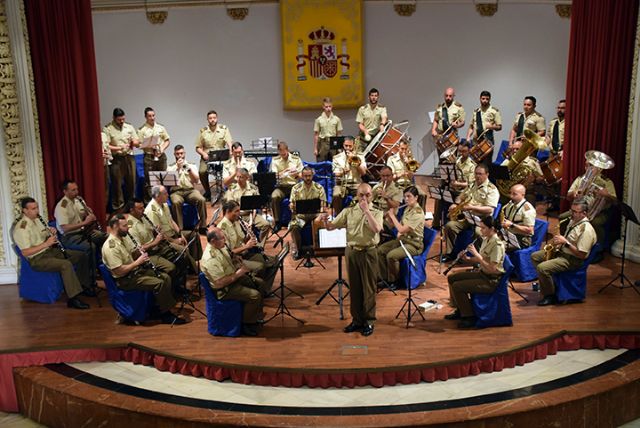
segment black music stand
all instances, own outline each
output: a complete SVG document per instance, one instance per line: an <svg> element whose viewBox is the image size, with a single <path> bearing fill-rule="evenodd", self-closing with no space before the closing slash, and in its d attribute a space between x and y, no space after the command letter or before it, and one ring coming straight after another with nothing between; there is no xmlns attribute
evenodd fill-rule
<svg viewBox="0 0 640 428"><path fill-rule="evenodd" d="M316 215L321 213L321 200L317 197L316 199L302 200L295 201L295 208L296 214L307 215ZM296 271L302 265L306 268L312 268L316 265L311 260L312 257L324 269L326 269L324 265L317 259L313 253L313 248L308 246L307 246L304 252L303 259L298 264L295 269ZM292 216L292 221L296 222L295 216ZM296 249L300 252L300 248Z"/></svg>
<svg viewBox="0 0 640 428"><path fill-rule="evenodd" d="M511 175L510 171L508 167L503 165L496 165L492 163L489 166L489 174L491 181L495 183L496 180L511 180Z"/></svg>
<svg viewBox="0 0 640 428"><path fill-rule="evenodd" d="M277 262L279 266L281 279L280 284L277 290L272 291L272 294L276 294L279 289L279 304L274 315L264 321L265 324L272 320L279 315L286 316L294 319L300 323L304 324L306 322L298 318L293 315L287 307L285 301L285 289L292 291L285 285L284 280L284 261L289 252L289 246L287 242L283 247L277 257ZM304 297L300 295L300 297Z"/></svg>
<svg viewBox="0 0 640 428"><path fill-rule="evenodd" d="M213 206L221 199L223 192L223 179L222 175L223 171L223 162L228 160L230 157L230 151L226 148L221 150L210 150L208 153L207 167L208 173L214 177L215 188L217 193L215 197L211 196L212 206Z"/></svg>
<svg viewBox="0 0 640 428"><path fill-rule="evenodd" d="M627 230L628 222L631 221L637 225L640 225L639 221L632 208L622 201L617 201L621 208L621 213L624 218L625 225L624 230L623 244L621 268L619 274L597 292L600 293L610 286L612 286L621 290L627 288L633 288L640 296L640 291L637 286L628 279L624 272L626 257L626 250ZM618 285L614 284L619 278L620 284Z"/></svg>
<svg viewBox="0 0 640 428"><path fill-rule="evenodd" d="M345 136L336 136L334 137L329 137L329 148L330 152L333 151L338 152L338 151L343 149L343 145L345 138Z"/></svg>
<svg viewBox="0 0 640 428"><path fill-rule="evenodd" d="M189 290L186 286L186 274L184 278L185 283L181 290L179 290L181 294L181 303L179 308L177 312L182 314L182 311L186 305L190 306L193 310L198 312L203 315L206 320L207 318L206 314L195 306L191 298L192 290ZM199 237L197 233L193 235L193 236L180 252L171 262L177 265L184 257L186 253L189 249L191 244ZM198 280L198 288L199 293L202 285ZM177 317L172 321L171 327L173 327L177 319ZM186 267L182 266L181 269L186 269Z"/></svg>
<svg viewBox="0 0 640 428"><path fill-rule="evenodd" d="M343 277L342 268L342 258L344 255L344 248L341 252L337 254L338 260L338 277L332 284L320 297L316 302L316 305L320 305L321 302L328 296L332 298L339 305L339 309L340 319L344 321L344 316L343 303L344 299L349 293L348 291L346 295L343 295L343 285L348 289L350 289L349 285ZM338 288L338 296L337 298L332 294L332 290L337 286Z"/></svg>
<svg viewBox="0 0 640 428"><path fill-rule="evenodd" d="M409 282L407 289L407 297L403 305L397 314L395 318L396 319L399 317L401 313L404 313L406 317L406 328L408 328L411 321L411 319L416 312L420 315L423 321L426 320L424 316L415 302L412 297L412 288ZM402 241L400 241L401 247L404 251L408 260L410 265L409 270L409 276L411 276L411 268L415 269L416 265L415 261L412 256L408 251ZM405 313L405 307L407 310Z"/></svg>

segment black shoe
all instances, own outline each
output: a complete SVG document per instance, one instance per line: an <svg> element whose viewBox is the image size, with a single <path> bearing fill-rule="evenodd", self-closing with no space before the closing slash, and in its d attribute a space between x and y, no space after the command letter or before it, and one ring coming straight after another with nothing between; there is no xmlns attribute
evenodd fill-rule
<svg viewBox="0 0 640 428"><path fill-rule="evenodd" d="M252 325L248 324L243 324L242 329L242 334L246 336L254 337L258 334L256 330Z"/></svg>
<svg viewBox="0 0 640 428"><path fill-rule="evenodd" d="M455 311L451 313L444 316L444 319L449 320L457 320L461 319L461 315L458 309L455 309Z"/></svg>
<svg viewBox="0 0 640 428"><path fill-rule="evenodd" d="M370 336L374 331L374 326L370 324L366 324L368 325L365 325L361 332L362 335L366 337L366 336Z"/></svg>
<svg viewBox="0 0 640 428"><path fill-rule="evenodd" d="M292 259L295 261L297 261L301 259L302 258L298 252L296 251L295 250L292 254Z"/></svg>
<svg viewBox="0 0 640 428"><path fill-rule="evenodd" d="M182 325L187 323L188 322L184 319L176 316L172 313L168 311L161 315L160 319L162 324L169 324Z"/></svg>
<svg viewBox="0 0 640 428"><path fill-rule="evenodd" d="M538 292L540 289L539 283L537 282L533 282L532 285L532 290L536 292Z"/></svg>
<svg viewBox="0 0 640 428"><path fill-rule="evenodd" d="M462 317L458 323L458 328L465 329L472 328L476 326L476 319L475 315L470 317Z"/></svg>
<svg viewBox="0 0 640 428"><path fill-rule="evenodd" d="M350 333L358 331L363 331L364 326L356 324L355 322L352 322L342 330L346 333Z"/></svg>
<svg viewBox="0 0 640 428"><path fill-rule="evenodd" d="M90 307L88 304L82 301L78 298L76 297L72 297L74 298L70 298L67 302L67 306L70 308L83 310L84 309L89 309Z"/></svg>
<svg viewBox="0 0 640 428"><path fill-rule="evenodd" d="M199 228L198 229L198 233L201 235L207 235L207 228L205 227L201 227Z"/></svg>
<svg viewBox="0 0 640 428"><path fill-rule="evenodd" d="M546 296L536 304L539 306L543 306L552 305L558 302L555 296L556 295L549 295L547 296Z"/></svg>
<svg viewBox="0 0 640 428"><path fill-rule="evenodd" d="M442 256L440 261L443 263L447 263L455 259L454 258L452 255L448 254Z"/></svg>
<svg viewBox="0 0 640 428"><path fill-rule="evenodd" d="M83 290L82 294L87 297L96 297L97 295L96 289L94 288L87 288Z"/></svg>
<svg viewBox="0 0 640 428"><path fill-rule="evenodd" d="M205 192L203 196L206 201L209 202L211 201L211 193L209 192Z"/></svg>

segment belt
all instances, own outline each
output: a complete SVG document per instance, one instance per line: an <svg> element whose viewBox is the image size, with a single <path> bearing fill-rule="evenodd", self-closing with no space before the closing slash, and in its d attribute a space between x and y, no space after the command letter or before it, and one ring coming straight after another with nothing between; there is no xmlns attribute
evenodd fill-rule
<svg viewBox="0 0 640 428"><path fill-rule="evenodd" d="M370 246L367 246L349 245L349 248L355 251L365 251L369 249L374 249L378 246L374 245Z"/></svg>
<svg viewBox="0 0 640 428"><path fill-rule="evenodd" d="M113 154L113 157L116 158L124 158L130 156L134 156L130 154Z"/></svg>

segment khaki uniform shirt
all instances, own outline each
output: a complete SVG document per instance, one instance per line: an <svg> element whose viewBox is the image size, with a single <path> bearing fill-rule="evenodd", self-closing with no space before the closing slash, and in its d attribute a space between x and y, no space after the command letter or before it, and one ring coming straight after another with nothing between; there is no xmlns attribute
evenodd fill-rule
<svg viewBox="0 0 640 428"><path fill-rule="evenodd" d="M22 250L24 250L41 244L51 236L49 231L43 226L37 218L32 220L24 216L18 221L13 231L13 239L17 246ZM40 251L28 257L29 259L47 250L49 248L45 248Z"/></svg>
<svg viewBox="0 0 640 428"><path fill-rule="evenodd" d="M435 113L434 120L438 122L437 128L437 132L442 133L446 131L446 128L443 128L443 116L442 111L443 107L447 107L448 116L448 120L449 126L454 122L459 119L464 122L465 118L465 111L461 103L454 101L449 107L444 103L438 105Z"/></svg>
<svg viewBox="0 0 640 428"><path fill-rule="evenodd" d="M612 197L616 197L616 191L613 182L609 179L600 175L599 175L592 181L597 185L605 188ZM570 187L568 192L577 192L580 187L582 182L584 179L584 174L575 179ZM590 209L596 198L595 197L592 192L588 192L583 198L587 204Z"/></svg>
<svg viewBox="0 0 640 428"><path fill-rule="evenodd" d="M167 202L161 205L154 199L151 200L146 207L144 212L155 226L160 228L160 231L167 236L173 236L175 232L172 226L172 218Z"/></svg>
<svg viewBox="0 0 640 428"><path fill-rule="evenodd" d="M209 126L202 128L196 140L196 148L201 148L206 151L227 149L231 144L232 138L227 125L217 124L215 129L212 131Z"/></svg>
<svg viewBox="0 0 640 428"><path fill-rule="evenodd" d="M501 115L498 109L490 105L487 109L483 111L480 107L475 109L472 116L471 121L470 127L473 131L472 132L472 136L474 139L478 137L478 135L476 131L477 127L476 118L477 112L480 111L481 118L483 127L483 132L487 130L487 125L502 125L502 120Z"/></svg>
<svg viewBox="0 0 640 428"><path fill-rule="evenodd" d="M236 172L237 166L236 160L232 157L223 163L223 180L232 175ZM255 173L257 173L257 163L255 160L247 158L243 156L240 162L240 167L247 169L247 170L251 176Z"/></svg>
<svg viewBox="0 0 640 428"><path fill-rule="evenodd" d="M386 165L390 167L392 171L395 176L399 176L407 171L406 165L403 161L399 153L395 153L387 159ZM405 187L411 184L411 180L410 180L405 177L396 179L399 185Z"/></svg>
<svg viewBox="0 0 640 428"><path fill-rule="evenodd" d="M295 171L300 174L303 168L303 164L299 156L294 155L290 153L286 161L280 156L273 158L271 164L271 172L274 172L279 175L283 171L292 167L295 167ZM296 184L298 180L291 175L292 174L288 174L279 178L279 184L282 186L292 186Z"/></svg>
<svg viewBox="0 0 640 428"><path fill-rule="evenodd" d="M73 201L65 196L56 204L54 215L56 219L57 227L58 231L62 234L64 234L62 227L64 225L74 225L82 222L83 218L86 217L86 210L77 197ZM76 233L80 231L77 230L71 233Z"/></svg>
<svg viewBox="0 0 640 428"><path fill-rule="evenodd" d="M389 209L388 201L381 196L383 188L383 183L379 181L372 189L372 195L373 205L377 208L381 210L386 213ZM392 182L386 186L385 192L390 199L400 203L403 199L403 192L401 188L394 183L396 182Z"/></svg>
<svg viewBox="0 0 640 428"><path fill-rule="evenodd" d="M511 200L503 207L502 212L504 214L504 218L518 225L525 226L535 226L536 211L532 204L524 199L516 205ZM525 234L515 229L511 229L509 230L515 234L531 236L534 234Z"/></svg>
<svg viewBox="0 0 640 428"><path fill-rule="evenodd" d="M314 125L314 133L318 133L319 138L324 138L337 136L337 133L343 131L343 128L341 120L339 117L332 113L328 118L324 112L315 120Z"/></svg>
<svg viewBox="0 0 640 428"><path fill-rule="evenodd" d="M129 232L140 245L145 245L154 240L154 230L150 224L144 218L138 219L132 215L128 215L127 219L129 227Z"/></svg>
<svg viewBox="0 0 640 428"><path fill-rule="evenodd" d="M333 221L332 224L339 228L347 227L347 245L362 248L372 247L377 245L380 239L379 234L372 231L367 224L367 219L358 204L354 206L343 209ZM383 223L383 212L370 205L369 208L373 217L381 227Z"/></svg>
<svg viewBox="0 0 640 428"><path fill-rule="evenodd" d="M499 200L499 192L496 186L487 179L484 183L481 184L475 183L471 191L472 198L470 203L473 205L488 206L496 208Z"/></svg>
<svg viewBox="0 0 640 428"><path fill-rule="evenodd" d="M420 249L423 243L424 229L424 211L418 204L414 207L407 206L403 214L401 222L402 224L411 228L410 232L406 234L402 234L399 239L405 243L412 244Z"/></svg>
<svg viewBox="0 0 640 428"><path fill-rule="evenodd" d="M210 250L205 252L209 257L202 259L201 268L207 278L213 287L214 282L222 278L235 273L235 268L231 256L226 248L219 249L209 245L206 247Z"/></svg>
<svg viewBox="0 0 640 428"><path fill-rule="evenodd" d="M111 272L114 278L120 278L114 272L114 270L121 266L133 263L133 259L132 254L135 249L131 239L117 237L110 233L102 248L102 258L104 263Z"/></svg>
<svg viewBox="0 0 640 428"><path fill-rule="evenodd" d="M239 221L232 223L228 218L224 217L217 226L225 233L226 240L232 250L243 245L245 237L245 235L240 225Z"/></svg>
<svg viewBox="0 0 640 428"><path fill-rule="evenodd" d="M505 244L498 236L498 234L495 234L489 238L483 238L480 250L479 252L483 259L484 260L496 264L496 267L499 272L504 273L504 269L503 265L506 249ZM482 264L481 269L482 271Z"/></svg>
<svg viewBox="0 0 640 428"><path fill-rule="evenodd" d="M563 146L564 140L564 136L565 122L564 118L561 122L557 117L550 121L548 128L547 134L546 134L549 138L549 149L553 151L552 141L554 128L558 123L558 129L559 151L561 151Z"/></svg>
<svg viewBox="0 0 640 428"><path fill-rule="evenodd" d="M457 181L466 182L469 187L475 182L475 169L477 165L473 159L469 156L466 161L462 161L462 157L458 157L456 161L455 165L457 176Z"/></svg>
<svg viewBox="0 0 640 428"><path fill-rule="evenodd" d="M209 243L207 243L204 250L200 261L202 266L203 263L210 259L213 255L215 247L213 246Z"/></svg>
<svg viewBox="0 0 640 428"><path fill-rule="evenodd" d="M103 132L108 136L110 146L116 146L125 148L125 150L114 154L114 156L133 155L133 151L131 147L131 143L133 140L137 140L137 132L131 124L125 122L120 130L116 125L115 122L111 122L103 128Z"/></svg>
<svg viewBox="0 0 640 428"><path fill-rule="evenodd" d="M345 152L340 152L332 158L332 170L333 174L343 172L342 179L352 183L361 183L362 181L360 173L357 167L352 167L348 164L348 160L347 156ZM357 155L360 159L362 164L366 169L366 163L364 155L359 154Z"/></svg>
<svg viewBox="0 0 640 428"><path fill-rule="evenodd" d="M225 193L224 197L227 202L233 200L240 203L242 196L248 196L259 195L259 190L257 186L247 181L246 187L242 188L238 183L233 183Z"/></svg>
<svg viewBox="0 0 640 428"><path fill-rule="evenodd" d="M587 218L584 218L574 224L570 222L565 232L565 238L580 251L589 254L592 248L595 244L597 240L597 236L595 230ZM570 250L565 246L561 248L562 253L573 256Z"/></svg>
<svg viewBox="0 0 640 428"><path fill-rule="evenodd" d="M185 161L182 168L178 170L177 163L173 163L167 167L167 171L177 171L178 173L178 185L171 188L172 192L176 190L189 190L194 188L189 171L190 169L198 177L198 168L193 164Z"/></svg>
<svg viewBox="0 0 640 428"><path fill-rule="evenodd" d="M374 109L371 109L370 104L367 103L359 108L357 113L356 122L363 125L370 135L375 135L379 130L379 128L382 122L382 116L388 117L386 107L382 106L378 104Z"/></svg>
<svg viewBox="0 0 640 428"><path fill-rule="evenodd" d="M158 137L157 143L159 148L165 141L170 140L170 137L165 128L165 127L157 123L152 126L145 122L142 126L139 127L137 134L141 145L144 143L145 139L149 140L153 137ZM153 148L145 148L143 152L150 154L154 154Z"/></svg>
<svg viewBox="0 0 640 428"><path fill-rule="evenodd" d="M290 198L290 202L295 202L299 200L304 200L319 199L326 203L326 195L323 186L313 181L309 187L306 186L304 182L298 182L292 189Z"/></svg>
<svg viewBox="0 0 640 428"><path fill-rule="evenodd" d="M543 116L536 111L533 111L529 116L525 116L524 119L525 120L523 129L529 129L534 132L542 131L546 129L545 120ZM518 123L521 115L525 115L523 112L519 112L516 116L512 127L515 132L518 128ZM520 137L518 134L516 137Z"/></svg>

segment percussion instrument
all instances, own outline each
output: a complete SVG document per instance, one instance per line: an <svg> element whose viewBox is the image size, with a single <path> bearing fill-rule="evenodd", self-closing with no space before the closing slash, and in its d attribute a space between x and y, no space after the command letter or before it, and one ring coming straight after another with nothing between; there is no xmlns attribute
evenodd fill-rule
<svg viewBox="0 0 640 428"><path fill-rule="evenodd" d="M455 164L457 158L456 154L458 146L452 146L448 148L439 156L442 162L442 163L453 164Z"/></svg>
<svg viewBox="0 0 640 428"><path fill-rule="evenodd" d="M551 156L545 161L539 164L543 173L544 178L547 185L552 185L557 183L561 181L563 174L562 161L559 155L556 154Z"/></svg>
<svg viewBox="0 0 640 428"><path fill-rule="evenodd" d="M470 150L470 155L473 160L477 163L481 163L486 157L492 153L493 148L493 144L489 140L485 138L477 142Z"/></svg>
<svg viewBox="0 0 640 428"><path fill-rule="evenodd" d="M447 132L438 138L436 139L435 143L437 147L439 152L442 152L452 146L456 146L459 144L460 140L456 131L454 130L447 133Z"/></svg>
<svg viewBox="0 0 640 428"><path fill-rule="evenodd" d="M391 125L391 121L388 121L383 131L377 134L365 150L364 153L368 169L373 175L377 179L380 169L385 166L388 158L399 151L399 143L404 140L408 143L406 133Z"/></svg>

